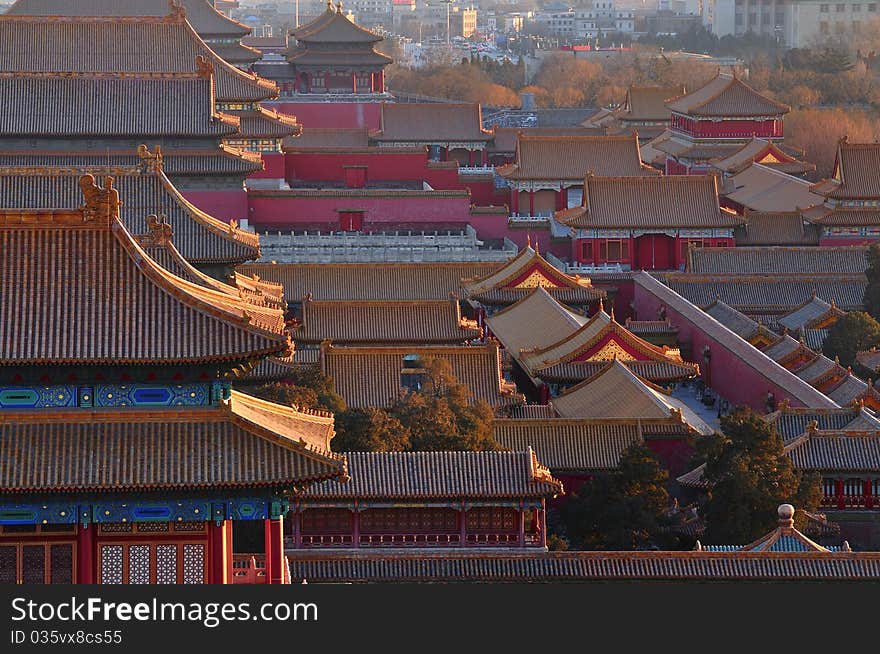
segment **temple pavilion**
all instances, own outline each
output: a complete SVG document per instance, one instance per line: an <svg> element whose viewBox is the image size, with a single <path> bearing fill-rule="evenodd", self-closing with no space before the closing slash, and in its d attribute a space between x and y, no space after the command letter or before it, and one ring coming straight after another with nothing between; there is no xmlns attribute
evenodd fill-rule
<svg viewBox="0 0 880 654"><path fill-rule="evenodd" d="M6 582L157 583L225 583L231 579L233 524L264 522L268 583L284 582L283 521L293 496L315 481L346 477L345 458L328 450L333 433L333 417L276 405L233 391L229 385L268 355L286 356L292 348L280 309L178 278L154 261L120 221L120 197L109 175L99 187L91 174L79 179L82 196L77 208L3 209L0 214L0 277L3 281L0 332L0 455L4 462L0 511L0 569Z"/></svg>
<svg viewBox="0 0 880 654"><path fill-rule="evenodd" d="M241 44L240 39L251 33L251 28L231 19L215 9L211 0L77 0L65 2L60 0L16 0L6 13L12 15L35 16L74 16L97 17L146 17L185 16L192 27L214 52L225 60L239 67L246 68L260 57L260 52Z"/></svg>
<svg viewBox="0 0 880 654"><path fill-rule="evenodd" d="M599 111L581 124L586 127L597 127L605 129L610 133L637 133L641 142L655 138L671 125L671 111L666 105L666 100L683 95L687 91L683 85L673 86L644 86L630 85L623 102L616 109Z"/></svg>
<svg viewBox="0 0 880 654"><path fill-rule="evenodd" d="M356 95L385 93L384 68L392 61L390 57L376 51L375 47L382 37L356 25L343 14L341 1L334 7L332 0L328 0L326 10L313 21L295 28L291 33L296 42L285 52L290 67L283 77L276 77L283 92L299 94L352 94Z"/></svg>

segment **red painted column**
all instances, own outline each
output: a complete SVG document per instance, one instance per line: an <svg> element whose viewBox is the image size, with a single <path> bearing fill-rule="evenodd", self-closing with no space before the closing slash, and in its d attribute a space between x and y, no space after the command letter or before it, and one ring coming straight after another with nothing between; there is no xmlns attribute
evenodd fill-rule
<svg viewBox="0 0 880 654"><path fill-rule="evenodd" d="M96 583L95 573L96 567L97 550L95 543L95 534L97 530L97 525L93 524L84 527L80 524L78 528L76 547L76 584L92 584Z"/></svg>
<svg viewBox="0 0 880 654"><path fill-rule="evenodd" d="M356 503L353 509L352 522L352 543L353 547L358 548L360 545L360 515L359 508Z"/></svg>
<svg viewBox="0 0 880 654"><path fill-rule="evenodd" d="M380 92L384 92L384 69L380 71L379 72L379 82L377 91Z"/></svg>
<svg viewBox="0 0 880 654"><path fill-rule="evenodd" d="M473 150L468 149L468 165L471 167L475 166L474 165L474 154Z"/></svg>
<svg viewBox="0 0 880 654"><path fill-rule="evenodd" d="M324 73L324 92L328 92L329 90L329 73Z"/></svg>
<svg viewBox="0 0 880 654"><path fill-rule="evenodd" d="M534 198L535 194L534 190L530 190L529 193L529 215L532 216L534 215Z"/></svg>
<svg viewBox="0 0 880 654"><path fill-rule="evenodd" d="M873 507L872 487L872 483L870 479L866 479L863 483L863 492L865 500L864 502L865 508L869 509Z"/></svg>
<svg viewBox="0 0 880 654"><path fill-rule="evenodd" d="M835 487L837 503L837 508L842 510L846 508L844 494L844 483L842 479L836 479L835 482Z"/></svg>
<svg viewBox="0 0 880 654"><path fill-rule="evenodd" d="M511 208L510 206L511 213L516 214L519 210L519 198L520 192L516 187L512 186L511 189Z"/></svg>
<svg viewBox="0 0 880 654"><path fill-rule="evenodd" d="M302 545L301 522L302 514L299 506L296 510L297 511L291 512L293 524L293 528L294 544L296 549L300 549Z"/></svg>
<svg viewBox="0 0 880 654"><path fill-rule="evenodd" d="M284 552L283 539L283 518L276 519L267 519L264 521L265 529L265 560L266 582L268 584L278 585L283 583L284 566L283 565Z"/></svg>
<svg viewBox="0 0 880 654"><path fill-rule="evenodd" d="M355 72L352 72L351 76L352 80L352 93L355 94L357 93L357 77Z"/></svg>
<svg viewBox="0 0 880 654"><path fill-rule="evenodd" d="M227 584L232 583L232 576L231 572L232 564L232 521L224 520L219 526L214 522L210 522L208 528L208 539L210 555L210 565L207 583L212 584Z"/></svg>
<svg viewBox="0 0 880 654"><path fill-rule="evenodd" d="M525 547L525 511L522 507L518 512L518 518L519 526L518 533L518 547Z"/></svg>
<svg viewBox="0 0 880 654"><path fill-rule="evenodd" d="M677 232L674 238L674 255L673 260L675 269L678 269L681 263L681 255L680 238Z"/></svg>
<svg viewBox="0 0 880 654"><path fill-rule="evenodd" d="M466 521L466 511L463 502L460 512L460 546L465 547L467 544Z"/></svg>
<svg viewBox="0 0 880 654"><path fill-rule="evenodd" d="M593 255L593 259L592 259L594 263L598 263L599 259L600 251L600 243L599 239L593 239L592 241Z"/></svg>
<svg viewBox="0 0 880 654"><path fill-rule="evenodd" d="M540 512L540 519L538 523L538 528L540 529L541 537L541 546L545 548L547 547L547 540L546 517L546 500L542 498L541 502L542 504Z"/></svg>

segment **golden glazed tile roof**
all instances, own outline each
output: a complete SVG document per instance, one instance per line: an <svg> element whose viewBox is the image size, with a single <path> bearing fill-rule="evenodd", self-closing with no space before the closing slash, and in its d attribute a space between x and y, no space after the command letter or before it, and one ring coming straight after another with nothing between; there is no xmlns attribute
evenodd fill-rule
<svg viewBox="0 0 880 654"><path fill-rule="evenodd" d="M579 127L534 127L530 128L493 126L494 139L486 150L491 153L515 153L519 135L530 137L578 137L589 136L596 137L605 135L605 128Z"/></svg>
<svg viewBox="0 0 880 654"><path fill-rule="evenodd" d="M0 208L50 209L60 207L75 207L81 205L81 192L77 183L82 174L114 174L114 184L124 198L124 203L120 209L120 218L130 233L144 234L148 233L145 217L151 214L164 216L173 231L175 245L187 261L203 263L218 262L241 262L259 257L259 240L256 234L245 232L205 213L187 201L169 180L161 168L153 165L155 154L143 148L140 156L134 156L140 165L102 165L99 160L95 165L57 167L43 166L24 166L0 167Z"/></svg>
<svg viewBox="0 0 880 654"><path fill-rule="evenodd" d="M219 407L140 410L117 410L17 412L0 412L0 486L4 492L69 492L142 490L179 488L291 486L345 476L345 457L328 451L333 432L333 417L303 413L233 391L232 398Z"/></svg>
<svg viewBox="0 0 880 654"><path fill-rule="evenodd" d="M628 87L626 98L622 106L613 112L615 119L622 121L641 121L650 122L671 120L671 112L666 103L668 99L683 95L686 91L685 85L661 86L633 86Z"/></svg>
<svg viewBox="0 0 880 654"><path fill-rule="evenodd" d="M447 300L450 293L458 293L463 278L486 275L499 268L501 263L416 263L320 264L255 263L242 265L237 269L243 273L275 280L283 285L285 297L288 303L301 302L303 297L310 295L316 300L322 301L371 300Z"/></svg>
<svg viewBox="0 0 880 654"><path fill-rule="evenodd" d="M752 211L747 209L744 214L746 224L735 229L736 246L800 245L811 246L818 246L819 240L819 230L815 225L807 224L801 212L762 212Z"/></svg>
<svg viewBox="0 0 880 654"><path fill-rule="evenodd" d="M754 163L758 163L783 173L800 174L815 171L816 165L799 160L772 141L755 137L736 151L711 162L712 167L725 173L733 174L741 171Z"/></svg>
<svg viewBox="0 0 880 654"><path fill-rule="evenodd" d="M226 114L215 114L212 79L201 74L179 73L141 73L137 74L0 72L0 135L7 137L63 136L68 137L220 137L237 134L240 120ZM28 111L21 111L22 97L29 98Z"/></svg>
<svg viewBox="0 0 880 654"><path fill-rule="evenodd" d="M823 198L812 191L810 183L762 164L753 163L739 172L722 180L720 191L725 198L749 210L763 212L791 212L823 203Z"/></svg>
<svg viewBox="0 0 880 654"><path fill-rule="evenodd" d="M552 497L563 492L562 483L552 477L548 469L540 463L531 448L511 452L351 452L346 454L350 481L346 483L330 482L310 487L302 494L305 501L327 499L375 499L391 501L427 499L449 499L459 501L478 498L523 498Z"/></svg>
<svg viewBox="0 0 880 654"><path fill-rule="evenodd" d="M637 136L633 134L621 136L535 136L519 135L514 162L498 168L498 175L513 180L580 180L589 172L602 176L624 176L657 175L657 171L642 164Z"/></svg>
<svg viewBox="0 0 880 654"><path fill-rule="evenodd" d="M767 247L693 247L688 250L687 273L719 275L724 274L734 274L741 275L831 273L840 275L845 274L863 274L867 267L867 246L808 247L788 246L771 246Z"/></svg>
<svg viewBox="0 0 880 654"><path fill-rule="evenodd" d="M743 219L720 208L716 177L699 175L632 177L602 177L587 175L584 184L583 202L581 206L555 212L557 221L574 228L631 229L708 228L733 228L743 223Z"/></svg>
<svg viewBox="0 0 880 654"><path fill-rule="evenodd" d="M749 117L782 116L790 111L790 107L775 101L759 93L735 76L719 73L715 78L702 87L690 93L682 95L667 102L669 109L674 112L699 117Z"/></svg>
<svg viewBox="0 0 880 654"><path fill-rule="evenodd" d="M792 332L796 332L801 329L810 329L820 323L824 323L830 319L835 320L843 316L845 312L837 308L833 302L829 303L818 297L812 297L799 307L779 318L778 323Z"/></svg>
<svg viewBox="0 0 880 654"><path fill-rule="evenodd" d="M517 357L521 349L546 347L568 336L586 323L588 318L565 307L552 297L544 288L539 286L534 289L516 303L497 312L485 319L486 324L492 335L498 339L512 356Z"/></svg>
<svg viewBox="0 0 880 654"><path fill-rule="evenodd" d="M815 185L815 191L830 198L859 200L880 198L880 143L851 143L844 137L839 143L832 178Z"/></svg>
<svg viewBox="0 0 880 654"><path fill-rule="evenodd" d="M328 1L326 10L313 21L295 28L291 33L297 41L305 43L360 43L371 44L381 41L382 37L353 23L341 11L334 7L332 3Z"/></svg>
<svg viewBox="0 0 880 654"><path fill-rule="evenodd" d="M0 362L7 364L134 364L139 363L180 364L198 362L256 360L263 356L288 352L290 345L281 310L259 307L240 299L196 285L175 276L154 262L137 244L119 220L119 197L108 176L104 188L97 187L89 174L79 181L86 201L81 209L59 210L0 210L0 279L5 287L0 305Z"/></svg>
<svg viewBox="0 0 880 654"><path fill-rule="evenodd" d="M303 302L301 325L292 333L296 342L313 343L329 340L339 344L403 343L422 344L463 344L481 336L482 331L475 322L462 318L457 296L446 300L418 301L316 301L306 298Z"/></svg>
<svg viewBox="0 0 880 654"><path fill-rule="evenodd" d="M216 100L220 102L251 102L278 97L277 84L236 68L223 59L203 41L183 17L173 21L159 18L86 18L22 16L5 14L0 17L0 70L44 72L169 73L196 73L199 69L195 58L200 57L213 68ZM51 48L40 47L47 42L54 44Z"/></svg>
<svg viewBox="0 0 880 654"><path fill-rule="evenodd" d="M492 133L482 128L481 109L479 103L394 103L382 102L381 106L380 129L370 135L374 141L405 142L434 142L491 141Z"/></svg>
<svg viewBox="0 0 880 654"><path fill-rule="evenodd" d="M374 347L334 346L325 343L321 349L321 368L323 372L333 378L335 388L350 407L388 407L399 398L403 389L400 375L404 369L404 356L415 355L420 359L441 358L449 362L458 381L470 390L470 396L473 401L485 401L495 407L522 402L520 397L502 378L499 351L497 345L489 344L477 346L390 346Z"/></svg>
<svg viewBox="0 0 880 654"><path fill-rule="evenodd" d="M6 13L11 15L40 16L135 17L166 17L170 21L177 21L182 15L201 36L213 36L242 37L252 32L250 27L229 18L216 10L208 0L164 0L76 0L72 2L65 0L16 0Z"/></svg>

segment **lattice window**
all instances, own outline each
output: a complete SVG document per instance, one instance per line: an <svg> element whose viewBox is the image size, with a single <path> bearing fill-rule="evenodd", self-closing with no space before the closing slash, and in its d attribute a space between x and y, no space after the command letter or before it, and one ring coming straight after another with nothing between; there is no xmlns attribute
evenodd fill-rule
<svg viewBox="0 0 880 654"><path fill-rule="evenodd" d="M45 559L45 549L43 545L25 545L22 549L22 582L28 584L41 584L45 583L46 562Z"/></svg>
<svg viewBox="0 0 880 654"><path fill-rule="evenodd" d="M466 515L466 526L467 530L476 532L499 531L511 532L517 529L516 512L513 508L493 507L476 507L469 510Z"/></svg>
<svg viewBox="0 0 880 654"><path fill-rule="evenodd" d="M360 517L361 531L367 533L380 533L384 532L407 533L448 532L457 530L457 513L453 510L441 508L390 508L386 509L370 509L362 512Z"/></svg>
<svg viewBox="0 0 880 654"><path fill-rule="evenodd" d="M156 584L173 584L177 583L177 545L158 545L156 548Z"/></svg>
<svg viewBox="0 0 880 654"><path fill-rule="evenodd" d="M186 532L205 533L206 523L202 522L178 522L173 524L174 532Z"/></svg>
<svg viewBox="0 0 880 654"><path fill-rule="evenodd" d="M200 584L204 583L204 545L198 544L185 544L183 547L183 584Z"/></svg>
<svg viewBox="0 0 880 654"><path fill-rule="evenodd" d="M131 533L133 529L132 523L105 523L100 525L100 533Z"/></svg>
<svg viewBox="0 0 880 654"><path fill-rule="evenodd" d="M73 575L73 558L74 546L71 544L52 544L50 548L50 583L55 584L66 584L74 582Z"/></svg>
<svg viewBox="0 0 880 654"><path fill-rule="evenodd" d="M18 548L14 545L2 545L0 548L0 584L15 584L17 581L17 561L18 557L17 552Z"/></svg>
<svg viewBox="0 0 880 654"><path fill-rule="evenodd" d="M330 508L326 509L309 509L303 512L301 518L301 529L303 534L314 534L347 533L351 531L351 513L348 509L336 508Z"/></svg>
<svg viewBox="0 0 880 654"><path fill-rule="evenodd" d="M166 522L145 522L137 524L137 531L140 533L160 533L169 531L169 524Z"/></svg>
<svg viewBox="0 0 880 654"><path fill-rule="evenodd" d="M150 545L131 545L129 548L128 558L129 570L129 584L146 584L150 583Z"/></svg>
<svg viewBox="0 0 880 654"><path fill-rule="evenodd" d="M123 584L123 545L103 545L101 548L101 584Z"/></svg>

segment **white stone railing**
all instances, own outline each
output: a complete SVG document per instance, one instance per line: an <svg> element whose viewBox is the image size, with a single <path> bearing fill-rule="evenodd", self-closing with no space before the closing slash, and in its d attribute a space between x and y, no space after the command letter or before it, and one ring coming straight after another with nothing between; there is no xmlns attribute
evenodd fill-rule
<svg viewBox="0 0 880 654"><path fill-rule="evenodd" d="M343 92L317 93L303 93L281 92L278 98L273 102L288 102L292 101L301 102L342 102L346 103L359 102L380 102L392 100L393 96L387 92L381 93L372 93L368 92L360 93ZM260 104L271 105L273 101L265 101Z"/></svg>
<svg viewBox="0 0 880 654"><path fill-rule="evenodd" d="M494 166L489 165L483 166L464 166L460 165L458 169L458 173L465 175L494 174L495 170Z"/></svg>
<svg viewBox="0 0 880 654"><path fill-rule="evenodd" d="M568 264L549 252L544 255L548 262L561 271L571 274L587 274L599 272L615 273L616 272L625 272L629 270L629 266L624 266L619 263L589 264Z"/></svg>
<svg viewBox="0 0 880 654"><path fill-rule="evenodd" d="M513 213L509 215L508 220L509 223L522 222L545 222L549 223L552 218L553 214L549 212L536 212L532 214Z"/></svg>

